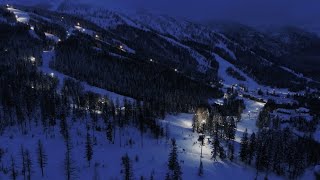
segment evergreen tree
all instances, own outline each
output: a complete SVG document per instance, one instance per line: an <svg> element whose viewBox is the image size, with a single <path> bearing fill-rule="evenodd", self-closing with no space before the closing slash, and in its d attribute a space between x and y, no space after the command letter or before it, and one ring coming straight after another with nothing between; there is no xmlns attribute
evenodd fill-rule
<svg viewBox="0 0 320 180"><path fill-rule="evenodd" d="M134 179L134 177L132 169L131 161L128 155L129 154L127 154L123 156L122 159L122 167L123 179L126 180L130 180Z"/></svg>
<svg viewBox="0 0 320 180"><path fill-rule="evenodd" d="M168 166L169 172L171 179L176 180L181 180L181 176L182 174L180 165L178 161L178 159L177 148L175 139L172 139L172 147L171 151L169 155Z"/></svg>
<svg viewBox="0 0 320 180"><path fill-rule="evenodd" d="M25 153L26 168L27 174L27 179L29 180L31 179L32 169L32 163L33 165L30 154L28 150L26 150Z"/></svg>
<svg viewBox="0 0 320 180"><path fill-rule="evenodd" d="M113 127L111 122L108 122L106 130L107 141L108 139L109 143L112 143L113 141Z"/></svg>
<svg viewBox="0 0 320 180"><path fill-rule="evenodd" d="M46 154L42 143L41 140L38 140L37 149L37 156L38 154L37 159L38 163L41 170L42 178L44 175L44 169L47 164L47 156Z"/></svg>
<svg viewBox="0 0 320 180"><path fill-rule="evenodd" d="M221 145L219 148L219 156L221 160L222 158L222 160L226 158L225 152L223 147Z"/></svg>
<svg viewBox="0 0 320 180"><path fill-rule="evenodd" d="M20 151L21 155L20 153L21 157L22 161L21 160L22 166L22 173L25 180L26 178L27 173L26 160L25 151L22 145L21 146Z"/></svg>
<svg viewBox="0 0 320 180"><path fill-rule="evenodd" d="M252 133L250 137L248 149L248 164L250 165L254 156L255 151L256 147L256 140L255 133Z"/></svg>
<svg viewBox="0 0 320 180"><path fill-rule="evenodd" d="M85 147L86 156L85 156L89 164L90 167L90 163L93 155L93 150L91 138L89 133L87 131L87 135Z"/></svg>
<svg viewBox="0 0 320 180"><path fill-rule="evenodd" d="M212 154L212 158L216 161L218 159L216 159L218 155L219 151L220 144L218 136L218 133L215 133L215 135L212 147L213 149L211 153Z"/></svg>
<svg viewBox="0 0 320 180"><path fill-rule="evenodd" d="M227 136L228 140L233 140L235 137L236 129L236 125L235 121L233 117L230 117L229 120L229 124L228 122L227 129L228 129L227 132Z"/></svg>
<svg viewBox="0 0 320 180"><path fill-rule="evenodd" d="M240 149L239 156L240 154L240 160L244 162L247 162L248 154L248 136L247 129L246 129L242 136L240 144L241 144Z"/></svg>
<svg viewBox="0 0 320 180"><path fill-rule="evenodd" d="M228 157L230 161L233 161L234 159L234 145L232 143L228 143Z"/></svg>
<svg viewBox="0 0 320 180"><path fill-rule="evenodd" d="M67 125L66 118L63 114L61 117L60 124L60 132L61 134L64 138L66 141L67 135Z"/></svg>
<svg viewBox="0 0 320 180"><path fill-rule="evenodd" d="M72 158L72 150L71 139L69 134L68 127L66 130L66 137L67 137L65 142L66 146L66 150L64 163L64 167L66 178L67 180L71 180L75 175L75 171L74 162Z"/></svg>
<svg viewBox="0 0 320 180"><path fill-rule="evenodd" d="M11 160L10 175L12 180L16 180L18 175L18 173L16 169L15 161L13 157L14 156L11 156Z"/></svg>

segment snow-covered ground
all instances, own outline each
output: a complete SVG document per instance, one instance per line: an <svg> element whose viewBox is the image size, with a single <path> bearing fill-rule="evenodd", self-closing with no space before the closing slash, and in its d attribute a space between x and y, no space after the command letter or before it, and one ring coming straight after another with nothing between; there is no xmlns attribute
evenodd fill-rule
<svg viewBox="0 0 320 180"><path fill-rule="evenodd" d="M62 40L58 37L50 33L45 32L45 34L46 38L51 40L55 42L56 43L57 43Z"/></svg>
<svg viewBox="0 0 320 180"><path fill-rule="evenodd" d="M74 122L71 129L72 149L72 157L75 163L75 173L79 179L83 180L92 179L95 171L101 179L119 179L121 167L121 157L127 152L132 161L133 171L137 180L140 176L149 177L153 170L155 179L164 179L167 169L167 163L170 147L165 138L156 140L146 133L144 136L142 148L140 134L137 130L128 127L122 130L123 131L121 148L119 142L119 132L116 133L116 144L109 144L105 137L105 132L95 132L97 143L94 147L91 167L88 167L85 157L85 150L86 130L84 122ZM34 127L27 135L23 135L14 128L11 128L0 137L0 143L5 152L2 162L10 162L10 158L11 154L19 165L21 160L19 156L20 145L29 150L34 163L32 179L41 179L40 170L36 163L36 143L40 138L44 144L45 150L48 156L48 164L45 170L45 179L64 179L63 162L65 155L65 145L62 136L60 135L59 128L54 128L53 132L46 136L41 127ZM192 132L191 127L193 114L179 114L177 115L168 115L166 119L162 121L164 126L167 122L170 130L170 136L177 140L180 164L182 168L183 175L183 179L190 180L199 179L197 173L200 160L200 156L201 146L197 143L198 135ZM249 167L245 167L240 164L234 163L227 161L215 161L211 159L211 147L206 143L203 147L203 158L204 176L200 179L238 179L243 176L247 179L254 179L255 175L255 170ZM0 173L0 179L6 179L10 176ZM282 179L270 174L269 179ZM131 146L128 145L129 138L135 143ZM264 175L262 173L259 179L263 179ZM138 161L135 160L137 155ZM20 180L23 177L19 176Z"/></svg>
<svg viewBox="0 0 320 180"><path fill-rule="evenodd" d="M222 79L223 79L223 83L225 87L229 87L236 84L241 84L245 85L248 89L250 91L256 90L259 89L266 90L270 91L270 92L274 90L277 93L283 94L287 94L289 93L288 89L278 88L273 88L266 86L261 85L259 84L245 73L239 69L229 62L218 55L214 53L213 54L213 55L219 64L218 76ZM240 81L230 76L226 71L228 67L230 67L237 71L239 73L244 77L246 78L246 81Z"/></svg>
<svg viewBox="0 0 320 180"><path fill-rule="evenodd" d="M225 43L221 42L220 41L217 45L216 43L216 46L223 49L235 60L237 59L234 53L235 52L233 52L229 49Z"/></svg>
<svg viewBox="0 0 320 180"><path fill-rule="evenodd" d="M25 23L25 24L29 23L30 17L28 13L11 7L8 7L7 10L8 10L13 13L14 13L15 17L18 22Z"/></svg>
<svg viewBox="0 0 320 180"><path fill-rule="evenodd" d="M242 114L241 116L241 120L237 125L236 139L234 139L238 142L240 142L242 135L245 132L246 128L249 134L250 134L254 132L256 133L258 130L257 126L256 125L256 121L260 112L264 106L266 104L264 103L258 102L244 98L244 101L246 108Z"/></svg>
<svg viewBox="0 0 320 180"><path fill-rule="evenodd" d="M216 60L219 64L218 76L225 81L223 82L226 86L230 86L235 84L239 84L239 83L243 84L249 88L252 89L257 89L261 86L253 80L240 70L230 63L218 55L217 54L213 54ZM234 78L227 74L227 68L230 67L234 69L238 72L244 77L246 78L246 81L240 81Z"/></svg>
<svg viewBox="0 0 320 180"><path fill-rule="evenodd" d="M203 73L207 71L209 67L209 61L203 56L196 51L189 47L173 39L166 36L160 35L159 36L163 38L169 42L175 45L185 49L189 52L192 57L197 61L198 65L198 67L197 68L199 72L203 72Z"/></svg>

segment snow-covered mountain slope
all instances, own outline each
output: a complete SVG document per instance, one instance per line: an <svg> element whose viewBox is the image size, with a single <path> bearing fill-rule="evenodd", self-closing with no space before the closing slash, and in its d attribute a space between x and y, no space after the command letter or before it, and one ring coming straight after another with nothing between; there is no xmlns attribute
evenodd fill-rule
<svg viewBox="0 0 320 180"><path fill-rule="evenodd" d="M245 165L246 161L239 154L246 130L249 134L257 133L259 143L271 134L272 141L268 143L279 142L279 147L285 141L289 143L304 141L298 137L310 137L311 146L318 147L311 137L318 139L319 121L317 115L318 96L316 89L305 88L314 81L275 61L275 57L279 58L289 52L276 49L282 47L283 43L253 30L244 28L241 38L234 37L232 33L222 31L218 32L210 27L180 19L143 13L132 16L104 9L87 8L62 3L56 12L30 7L18 6L0 7L0 27L0 34L4 40L0 45L0 94L0 179L15 178L15 168L20 169L16 176L23 178L25 164L31 164L34 170L27 171L33 178L41 179L41 171L38 166L36 148L39 138L44 144L48 159L43 179L63 179L65 170L72 162L72 169L79 179L118 179L125 174L125 154L129 155L134 178L154 176L154 179L165 179L167 171L170 138L176 139L179 165L182 169L182 179L198 179L199 162L203 163L204 179L218 179L261 178L282 179L267 169L261 172L253 169L258 155L251 165ZM279 108L286 113L292 112L293 116L287 115L280 124L268 111L278 113ZM310 152L306 149L299 149L291 156L295 158L302 154L318 158L317 152ZM292 138L276 141L279 134L290 135L290 131L284 131L285 126L293 129ZM294 163L283 161L285 171L284 175L291 174L290 167ZM304 90L295 94L285 87L291 88L298 86ZM301 178L312 178L312 173L308 168L305 175L299 174ZM308 113L297 118L298 111L308 109ZM303 165L304 169L314 165L311 161ZM296 39L305 39L306 34L298 34ZM93 155L91 160L88 146L92 147ZM294 165L300 169L301 165L298 160ZM270 162L277 158L269 156ZM291 144L293 149L297 148L296 144ZM24 158L29 159L26 163L22 162ZM260 131L268 133L261 136ZM70 161L70 152L74 161ZM19 154L23 154L23 158L19 159ZM204 144L200 146L202 137Z"/></svg>
<svg viewBox="0 0 320 180"><path fill-rule="evenodd" d="M125 14L103 8L87 8L83 6L78 6L70 2L64 2L59 5L59 12L75 15L86 20L85 25L78 26L77 20L60 22L61 18L53 15L29 12L33 17L38 17L48 20L53 20L63 26L68 27L67 34L80 27L80 31L98 39L102 30L97 27L103 28L108 35L108 40L105 38L103 42L120 47L128 47L124 51L137 55L139 59L152 59L160 63L162 63L187 75L202 81L211 81L217 78L203 74L215 74L219 68L218 63L210 54L214 53L218 55L236 67L240 71L251 79L262 85L275 86L285 88L298 86L303 87L308 84L313 87L318 83L308 75L314 72L316 68L313 68L311 73L304 74L304 77L295 75L301 72L301 68L295 68L287 65L285 61L281 60L279 66L276 61L284 55L288 54L287 48L282 48L284 42L248 27L241 25L223 25L219 28L214 28L180 19L147 13ZM287 82L284 84L279 81L272 81L261 73L258 69L263 69L272 72L269 74L282 74L283 80ZM150 40L145 37L157 36L162 39L157 38ZM307 36L302 33L301 36L292 35L289 37L302 37ZM297 73L294 74L286 69L291 69ZM152 46L145 45L152 42ZM93 23L90 26L86 23Z"/></svg>
<svg viewBox="0 0 320 180"><path fill-rule="evenodd" d="M63 11L64 12L74 14L93 21L98 25L104 28L110 28L115 29L117 26L124 25L147 31L151 31L162 36L168 36L170 39L174 39L180 43L190 46L190 43L201 43L190 47L193 49L199 51L214 52L222 56L232 64L237 64L242 69L253 69L258 67L249 67L246 65L249 58L256 61L254 66L261 66L260 69L273 63L273 65L277 66L278 57L281 57L287 55L294 44L287 44L275 37L258 31L252 28L243 25L229 24L224 24L219 28L208 26L195 23L182 19L175 18L162 15L154 15L146 12L129 14L120 13L104 9L92 9L88 10L70 5L65 5ZM244 72L261 83L265 83L266 81L263 76L256 75L256 71L248 70L253 73ZM286 74L284 77L292 77L289 72L278 67L276 71ZM303 81L305 81L298 76L288 81ZM236 59L241 59L236 63L232 61ZM242 55L247 53L246 58ZM303 31L300 36L304 36ZM284 62L281 66L286 66ZM296 37L296 35L294 36L290 35L290 37ZM208 58L206 62L210 62ZM194 54L192 51L190 55ZM200 45L204 47L199 47Z"/></svg>

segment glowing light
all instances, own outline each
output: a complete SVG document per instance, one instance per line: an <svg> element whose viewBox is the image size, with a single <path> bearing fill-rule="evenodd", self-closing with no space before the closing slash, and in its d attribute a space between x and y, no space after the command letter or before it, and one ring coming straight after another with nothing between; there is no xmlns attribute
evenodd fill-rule
<svg viewBox="0 0 320 180"><path fill-rule="evenodd" d="M32 26L29 28L32 30L34 30L34 27Z"/></svg>
<svg viewBox="0 0 320 180"><path fill-rule="evenodd" d="M99 38L99 36L97 35L95 35L95 38Z"/></svg>
<svg viewBox="0 0 320 180"><path fill-rule="evenodd" d="M58 39L58 42L61 42L61 39Z"/></svg>
<svg viewBox="0 0 320 180"><path fill-rule="evenodd" d="M31 88L34 89L34 86L32 84Z"/></svg>
<svg viewBox="0 0 320 180"><path fill-rule="evenodd" d="M150 59L150 62L153 62L153 59Z"/></svg>
<svg viewBox="0 0 320 180"><path fill-rule="evenodd" d="M178 72L178 70L176 69L173 70L176 72Z"/></svg>
<svg viewBox="0 0 320 180"><path fill-rule="evenodd" d="M121 49L123 49L123 46L121 45L118 47Z"/></svg>
<svg viewBox="0 0 320 180"><path fill-rule="evenodd" d="M50 73L50 76L53 77L54 77L54 73Z"/></svg>
<svg viewBox="0 0 320 180"><path fill-rule="evenodd" d="M36 61L35 57L32 56L28 59L33 63Z"/></svg>
<svg viewBox="0 0 320 180"><path fill-rule="evenodd" d="M80 26L80 23L78 21L77 26Z"/></svg>

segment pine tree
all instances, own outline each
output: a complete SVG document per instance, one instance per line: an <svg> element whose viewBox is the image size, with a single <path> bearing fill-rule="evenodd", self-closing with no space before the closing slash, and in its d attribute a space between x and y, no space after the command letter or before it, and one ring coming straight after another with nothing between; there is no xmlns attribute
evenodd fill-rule
<svg viewBox="0 0 320 180"><path fill-rule="evenodd" d="M26 168L27 172L27 179L29 180L31 179L32 167L32 163L33 165L30 154L28 150L26 150L25 153Z"/></svg>
<svg viewBox="0 0 320 180"><path fill-rule="evenodd" d="M236 129L236 125L235 121L233 117L232 116L229 120L228 126L227 129L228 127L227 136L228 140L233 140L235 137Z"/></svg>
<svg viewBox="0 0 320 180"><path fill-rule="evenodd" d="M248 164L250 165L252 161L255 151L256 145L256 140L255 133L252 133L250 137L248 149Z"/></svg>
<svg viewBox="0 0 320 180"><path fill-rule="evenodd" d="M38 154L37 159L38 163L41 170L42 178L44 175L44 169L47 164L47 156L46 154L42 143L41 140L38 140L37 151L37 156Z"/></svg>
<svg viewBox="0 0 320 180"><path fill-rule="evenodd" d="M25 151L22 145L21 146L20 151L21 155L20 153L22 159L21 164L22 162L22 172L24 179L26 179L27 169L26 164Z"/></svg>
<svg viewBox="0 0 320 180"><path fill-rule="evenodd" d="M230 161L233 161L234 159L234 145L232 143L228 143L228 157Z"/></svg>
<svg viewBox="0 0 320 180"><path fill-rule="evenodd" d="M66 178L67 180L71 180L74 176L75 171L74 162L72 158L71 150L72 150L71 140L68 129L66 129L66 137L67 137L65 141L66 145L66 150L64 163L64 167Z"/></svg>
<svg viewBox="0 0 320 180"><path fill-rule="evenodd" d="M248 154L248 136L247 129L246 129L241 139L240 153L239 153L241 161L246 162L247 162Z"/></svg>
<svg viewBox="0 0 320 180"><path fill-rule="evenodd" d="M180 165L178 161L178 159L177 148L175 139L172 139L172 147L171 151L169 155L168 166L169 172L170 170L171 179L176 180L180 180L182 174Z"/></svg>
<svg viewBox="0 0 320 180"><path fill-rule="evenodd" d="M91 138L89 133L87 132L86 144L85 148L86 146L85 152L86 150L86 158L89 164L90 167L90 163L92 158L93 152Z"/></svg>
<svg viewBox="0 0 320 180"><path fill-rule="evenodd" d="M10 175L12 179L12 180L16 180L18 175L18 173L16 169L15 161L12 155L11 157L11 166L10 170L11 174Z"/></svg>
<svg viewBox="0 0 320 180"><path fill-rule="evenodd" d="M67 128L67 124L65 116L62 116L60 122L60 132L61 134L64 138L65 140L67 137L67 133L66 135Z"/></svg>
<svg viewBox="0 0 320 180"><path fill-rule="evenodd" d="M220 144L218 136L218 133L215 133L215 135L212 147L213 149L211 153L212 154L212 158L215 160L218 160L215 158L217 158L219 150Z"/></svg>
<svg viewBox="0 0 320 180"><path fill-rule="evenodd" d="M225 152L223 147L221 145L219 148L219 156L221 160L222 158L222 160L226 158Z"/></svg>
<svg viewBox="0 0 320 180"><path fill-rule="evenodd" d="M106 135L109 142L109 143L113 142L113 128L111 122L108 122L107 128L106 131Z"/></svg>
<svg viewBox="0 0 320 180"><path fill-rule="evenodd" d="M123 179L126 180L130 180L134 179L133 173L132 171L132 167L130 158L129 158L128 154L127 154L123 156L122 159L122 165Z"/></svg>

